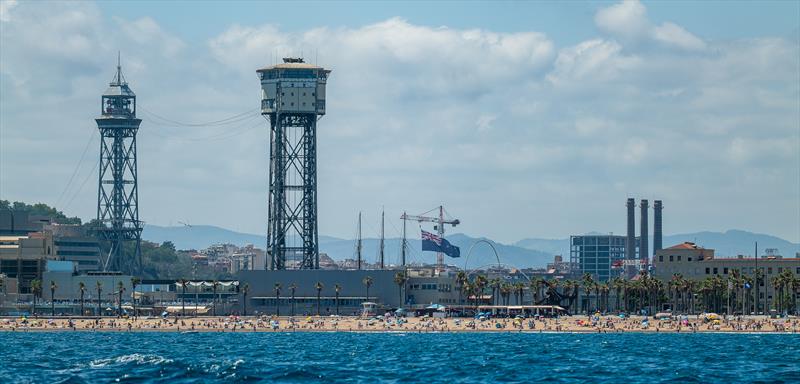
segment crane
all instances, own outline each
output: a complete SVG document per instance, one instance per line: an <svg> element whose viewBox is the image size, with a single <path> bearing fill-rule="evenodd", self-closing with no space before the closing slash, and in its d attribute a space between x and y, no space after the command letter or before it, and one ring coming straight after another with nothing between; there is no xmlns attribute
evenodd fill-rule
<svg viewBox="0 0 800 384"><path fill-rule="evenodd" d="M401 218L404 222L404 237L402 246L403 256L403 265L405 265L405 224L407 221L428 222L436 223L435 229L440 237L443 238L445 233L443 225L448 224L454 227L461 223L459 219L445 219L444 215L445 211L442 205L419 215L409 215L404 212ZM444 261L442 252L437 252L437 271L442 271L444 268ZM438 217L426 216L425 215L435 211L438 210Z"/></svg>

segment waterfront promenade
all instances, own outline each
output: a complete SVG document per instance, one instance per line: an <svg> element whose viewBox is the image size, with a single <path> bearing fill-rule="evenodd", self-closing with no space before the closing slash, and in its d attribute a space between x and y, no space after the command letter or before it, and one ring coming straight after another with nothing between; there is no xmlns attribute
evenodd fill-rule
<svg viewBox="0 0 800 384"><path fill-rule="evenodd" d="M137 319L115 318L4 318L0 319L0 331L12 332L23 331L109 331L138 332L152 331L181 332L385 332L527 332L640 333L747 332L800 333L800 318L769 319L764 316L709 320L694 315L684 320L663 320L647 319L636 316L624 319L614 316L589 317L585 316L564 316L557 319L489 319L481 320L466 318L403 318L365 319L343 316L320 317L316 316L294 317L228 317L147 318L141 317Z"/></svg>

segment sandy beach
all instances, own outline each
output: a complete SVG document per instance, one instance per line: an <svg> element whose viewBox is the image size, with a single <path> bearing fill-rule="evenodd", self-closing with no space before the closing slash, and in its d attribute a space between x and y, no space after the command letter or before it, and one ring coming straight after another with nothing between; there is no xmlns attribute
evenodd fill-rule
<svg viewBox="0 0 800 384"><path fill-rule="evenodd" d="M320 316L270 317L195 317L162 319L141 317L137 319L115 318L4 318L0 319L0 331L112 331L135 332L157 331L178 332L397 332L548 332L619 333L632 332L655 333L703 332L707 333L722 332L759 332L800 334L800 319L769 319L763 316L755 317L738 317L728 320L721 318L710 320L695 315L683 320L654 320L636 316L624 319L614 316L563 316L559 318L529 319L509 319L505 318L479 320L468 318L400 318L370 319L342 316L324 317Z"/></svg>

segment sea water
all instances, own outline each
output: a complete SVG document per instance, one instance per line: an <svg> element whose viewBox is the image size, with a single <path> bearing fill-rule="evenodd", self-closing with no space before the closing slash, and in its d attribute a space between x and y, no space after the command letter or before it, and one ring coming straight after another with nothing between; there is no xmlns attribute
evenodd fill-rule
<svg viewBox="0 0 800 384"><path fill-rule="evenodd" d="M421 382L425 383L522 382L692 383L777 382L800 383L800 335L756 334L534 334L500 333L421 334L413 333L202 333L192 334L145 332L5 332L0 334L0 383L160 382L181 383L233 382Z"/></svg>

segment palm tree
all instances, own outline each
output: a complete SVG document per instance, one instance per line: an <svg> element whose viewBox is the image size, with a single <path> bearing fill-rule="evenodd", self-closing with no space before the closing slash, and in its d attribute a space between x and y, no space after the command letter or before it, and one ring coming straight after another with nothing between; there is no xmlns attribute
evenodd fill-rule
<svg viewBox="0 0 800 384"><path fill-rule="evenodd" d="M99 318L102 314L101 301L102 286L102 282L98 280L97 282L96 280L97 301L97 315Z"/></svg>
<svg viewBox="0 0 800 384"><path fill-rule="evenodd" d="M281 283L277 282L276 282L274 286L276 304L276 316L280 316L279 306Z"/></svg>
<svg viewBox="0 0 800 384"><path fill-rule="evenodd" d="M216 296L217 290L220 285L219 281L215 280L212 283L212 292L213 290L212 297L212 308L213 316L216 316L216 301L217 297Z"/></svg>
<svg viewBox="0 0 800 384"><path fill-rule="evenodd" d="M588 315L590 310L591 304L591 299L590 295L593 288L595 284L593 277L590 273L585 273L582 278L584 288L586 296L587 302L586 308L586 312Z"/></svg>
<svg viewBox="0 0 800 384"><path fill-rule="evenodd" d="M539 296L540 292L539 289L540 285L540 281L546 281L542 278L534 277L529 282L529 288L532 293L532 297L533 303L531 304L536 305L539 301Z"/></svg>
<svg viewBox="0 0 800 384"><path fill-rule="evenodd" d="M618 313L620 310L620 302L623 284L622 286L622 278L618 276L610 279L610 288L615 291L615 309Z"/></svg>
<svg viewBox="0 0 800 384"><path fill-rule="evenodd" d="M340 284L336 283L334 287L335 293L335 301L336 311L337 317L339 314L339 300L340 292L342 288Z"/></svg>
<svg viewBox="0 0 800 384"><path fill-rule="evenodd" d="M397 272L394 277L394 282L398 285L400 302L399 300L399 306L402 307L404 303L403 294L403 288L407 280L407 278L404 272Z"/></svg>
<svg viewBox="0 0 800 384"><path fill-rule="evenodd" d="M41 294L42 288L42 284L41 280L37 279L35 279L31 281L31 290L33 294L33 303L32 314L35 318L36 314L36 310L37 296Z"/></svg>
<svg viewBox="0 0 800 384"><path fill-rule="evenodd" d="M500 289L500 293L502 297L504 305L509 305L509 300L512 289L511 285L507 283L502 283Z"/></svg>
<svg viewBox="0 0 800 384"><path fill-rule="evenodd" d="M321 292L324 286L321 282L316 282L315 287L317 291L317 316L320 316L321 293Z"/></svg>
<svg viewBox="0 0 800 384"><path fill-rule="evenodd" d="M521 282L518 282L514 284L514 290L517 297L518 303L518 305L523 305L523 301L524 295L525 284Z"/></svg>
<svg viewBox="0 0 800 384"><path fill-rule="evenodd" d="M463 271L458 271L456 275L456 277L455 281L458 287L459 297L459 305L462 305L463 303L462 297L464 292L464 284L468 281L467 276L465 272Z"/></svg>
<svg viewBox="0 0 800 384"><path fill-rule="evenodd" d="M369 289L373 283L373 278L369 276L367 276L363 278L362 283L365 285L366 289L366 300L368 303L370 298L369 295Z"/></svg>
<svg viewBox="0 0 800 384"><path fill-rule="evenodd" d="M243 287L242 286L243 304L243 316L246 316L247 296L249 292L249 283L245 283Z"/></svg>
<svg viewBox="0 0 800 384"><path fill-rule="evenodd" d="M119 281L118 284L119 303L118 304L118 313L120 317L122 314L122 296L124 289L124 285L122 281Z"/></svg>
<svg viewBox="0 0 800 384"><path fill-rule="evenodd" d="M80 299L80 315L83 316L84 314L84 298L86 287L85 283L81 281L80 283L79 281Z"/></svg>
<svg viewBox="0 0 800 384"><path fill-rule="evenodd" d="M296 283L291 283L289 287L291 295L291 305L292 309L291 312L291 316L295 316L295 294L297 287Z"/></svg>
<svg viewBox="0 0 800 384"><path fill-rule="evenodd" d="M51 292L51 316L55 317L55 307L54 309L55 299L54 294L57 287L56 283L55 282L51 280L50 288Z"/></svg>
<svg viewBox="0 0 800 384"><path fill-rule="evenodd" d="M133 315L135 319L137 314L136 305L136 287L140 284L141 280L140 278L136 277L132 277L131 280L132 289L133 291L132 295L133 311Z"/></svg>
<svg viewBox="0 0 800 384"><path fill-rule="evenodd" d="M500 292L501 281L499 278L495 278L490 280L489 285L491 287L492 291L492 305L497 305L497 304L499 300Z"/></svg>
<svg viewBox="0 0 800 384"><path fill-rule="evenodd" d="M488 278L484 275L480 274L476 276L474 283L475 293L476 308L479 304L482 299L485 288L488 284Z"/></svg>
<svg viewBox="0 0 800 384"><path fill-rule="evenodd" d="M186 317L185 307L185 303L186 289L189 282L188 280L184 279L180 279L179 282L182 288L181 302L182 306L182 317Z"/></svg>

